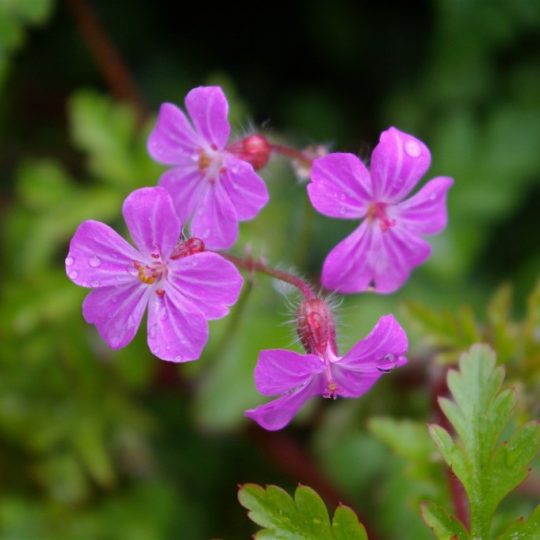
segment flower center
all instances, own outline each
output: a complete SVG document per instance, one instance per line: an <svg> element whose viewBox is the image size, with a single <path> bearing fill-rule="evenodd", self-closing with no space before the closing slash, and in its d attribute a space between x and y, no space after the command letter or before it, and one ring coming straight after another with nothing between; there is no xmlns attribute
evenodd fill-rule
<svg viewBox="0 0 540 540"><path fill-rule="evenodd" d="M396 225L396 220L392 219L387 216L386 211L387 204L382 202L372 202L369 206L368 210L367 215L368 220L372 221L376 219L379 223L379 225L382 231L385 232L390 228Z"/></svg>
<svg viewBox="0 0 540 540"><path fill-rule="evenodd" d="M161 260L150 264L143 264L138 261L134 261L134 265L137 271L137 276L141 282L150 285L154 283L161 278L167 274L167 268L165 264Z"/></svg>
<svg viewBox="0 0 540 540"><path fill-rule="evenodd" d="M221 172L224 172L225 168L223 164L223 153L218 151L217 146L213 145L208 149L199 148L196 158L199 171L204 175L204 178L210 181L215 181Z"/></svg>

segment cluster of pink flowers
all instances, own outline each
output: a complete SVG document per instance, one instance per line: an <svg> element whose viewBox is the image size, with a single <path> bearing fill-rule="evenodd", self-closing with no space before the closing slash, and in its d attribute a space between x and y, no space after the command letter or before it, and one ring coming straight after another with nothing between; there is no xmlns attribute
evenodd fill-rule
<svg viewBox="0 0 540 540"><path fill-rule="evenodd" d="M65 264L68 277L77 285L91 289L83 304L83 317L94 325L110 348L125 347L135 336L147 307L147 342L153 354L163 360L181 362L199 359L208 338L208 321L226 316L239 296L243 281L236 266L216 251L230 248L237 239L239 222L255 218L269 200L267 187L256 171L268 163L273 148L266 138L257 134L229 143L228 102L220 87L200 87L190 91L184 100L189 117L173 104L163 104L147 145L153 159L170 167L159 179L160 186L137 189L124 200L123 215L135 248L104 223L90 220L82 223L72 238ZM446 194L454 181L446 176L433 179L409 199L405 199L430 167L430 150L419 140L392 127L383 132L371 158L370 169L354 154L332 153L313 160L307 192L314 209L331 218L362 220L359 226L329 253L322 268L322 283L327 289L345 294L371 290L381 293L392 293L405 283L413 268L425 261L432 251L423 236L440 232L446 225ZM261 351L255 370L255 383L261 394L280 397L245 413L269 431L283 428L307 399L318 394L328 398L361 396L385 373L406 363L407 335L392 315L382 316L370 334L343 356L338 354L334 319L325 299L305 292L297 313L297 332L307 354L278 349Z"/></svg>

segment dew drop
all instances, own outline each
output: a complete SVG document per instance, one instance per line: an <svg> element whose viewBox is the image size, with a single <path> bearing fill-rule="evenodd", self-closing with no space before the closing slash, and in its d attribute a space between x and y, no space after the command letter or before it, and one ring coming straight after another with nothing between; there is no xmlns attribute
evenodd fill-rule
<svg viewBox="0 0 540 540"><path fill-rule="evenodd" d="M436 198L436 194L433 194L429 196L429 200L431 201L435 201L437 197Z"/></svg>
<svg viewBox="0 0 540 540"><path fill-rule="evenodd" d="M420 156L421 152L421 147L415 141L411 140L410 140L405 143L405 150L407 154L411 157L415 158Z"/></svg>
<svg viewBox="0 0 540 540"><path fill-rule="evenodd" d="M397 365L397 359L395 355L391 353L385 355L382 359L377 360L376 364L379 371L384 373L392 371Z"/></svg>
<svg viewBox="0 0 540 540"><path fill-rule="evenodd" d="M345 201L346 197L346 195L342 193L339 197L339 198L341 201Z"/></svg>
<svg viewBox="0 0 540 540"><path fill-rule="evenodd" d="M182 360L183 360L181 356L178 355L174 357L174 361L177 362L182 362Z"/></svg>
<svg viewBox="0 0 540 540"><path fill-rule="evenodd" d="M68 276L72 279L76 279L78 276L79 275L78 271L75 270L68 272Z"/></svg>
<svg viewBox="0 0 540 540"><path fill-rule="evenodd" d="M89 264L92 268L96 268L100 266L101 264L101 259L95 255L91 257L88 262Z"/></svg>
<svg viewBox="0 0 540 540"><path fill-rule="evenodd" d="M75 260L73 257L69 256L65 259L65 265L68 267L72 266L74 264Z"/></svg>
<svg viewBox="0 0 540 540"><path fill-rule="evenodd" d="M101 283L101 282L97 280L93 280L95 281L92 281L90 285L91 285L91 287L95 288L100 287Z"/></svg>
<svg viewBox="0 0 540 540"><path fill-rule="evenodd" d="M118 301L118 297L116 296L112 296L111 298L111 302L113 303L117 303Z"/></svg>
<svg viewBox="0 0 540 540"><path fill-rule="evenodd" d="M149 336L150 338L154 338L157 334L157 324L154 324L150 327L149 332Z"/></svg>
<svg viewBox="0 0 540 540"><path fill-rule="evenodd" d="M346 212L345 207L341 206L339 209L339 213L342 215L345 215Z"/></svg>

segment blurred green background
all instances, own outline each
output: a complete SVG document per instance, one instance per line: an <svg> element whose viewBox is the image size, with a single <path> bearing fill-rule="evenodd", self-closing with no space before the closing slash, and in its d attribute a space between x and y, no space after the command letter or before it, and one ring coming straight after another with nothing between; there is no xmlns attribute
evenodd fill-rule
<svg viewBox="0 0 540 540"><path fill-rule="evenodd" d="M526 303L540 273L540 2L536 0L434 0L411 3L396 2L298 1L284 6L254 3L216 8L165 1L0 0L0 212L1 234L0 297L0 536L1 540L247 538L254 530L235 498L238 482L277 483L287 488L313 480L332 487L370 521L379 538L422 540L431 536L418 517L418 500L426 495L445 501L437 465L404 472L404 458L391 452L393 425L366 424L371 415L409 418L419 423L400 433L404 440L423 440L416 430L431 418L430 378L441 361L451 360L472 341L485 338L495 343L512 376L527 378L529 412L538 412L538 336L529 330L538 322L539 293ZM259 349L291 346L295 339L290 321L295 299L263 276L256 276L229 318L211 324L211 340L200 361L179 367L161 362L148 353L143 331L125 350L110 352L80 315L84 292L66 278L63 265L69 239L82 219L101 219L121 230L120 202L134 188L155 183L163 169L149 160L144 144L161 101L181 103L188 89L203 84L221 84L228 95L236 135L260 129L272 139L300 147L319 142L368 158L380 132L391 124L416 135L431 147L434 162L428 176L449 175L457 180L449 195L449 227L432 241L433 255L398 294L387 297L367 295L346 298L339 309L341 345L346 348L366 334L382 313L396 312L411 337L411 366L388 377L361 400L313 403L284 434L266 435L243 418L243 411L262 401L253 386L252 372ZM292 267L316 282L326 253L355 226L321 217L306 204L305 190L285 161L276 157L262 174L267 181L272 201L254 222L242 224L237 254L246 247L282 268ZM314 467L311 473L286 462L289 448L299 450ZM505 511L517 517L531 502L520 494ZM119 65L104 44L111 42L119 53Z"/></svg>

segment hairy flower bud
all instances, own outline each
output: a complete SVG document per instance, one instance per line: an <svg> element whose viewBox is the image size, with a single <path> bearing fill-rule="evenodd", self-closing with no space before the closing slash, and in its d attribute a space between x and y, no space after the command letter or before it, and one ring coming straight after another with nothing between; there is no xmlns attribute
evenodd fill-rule
<svg viewBox="0 0 540 540"><path fill-rule="evenodd" d="M258 134L254 134L232 144L228 149L232 154L237 154L239 158L251 164L255 170L260 169L266 165L270 157L271 151L271 146L268 140L263 136Z"/></svg>
<svg viewBox="0 0 540 540"><path fill-rule="evenodd" d="M298 308L296 321L297 329L297 333L304 348L308 354L324 355L329 347L333 354L337 354L335 326L332 313L329 307L325 301L319 298L314 298L302 302Z"/></svg>

